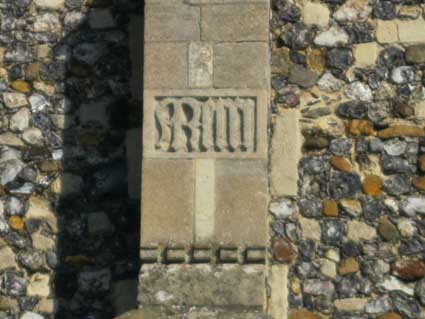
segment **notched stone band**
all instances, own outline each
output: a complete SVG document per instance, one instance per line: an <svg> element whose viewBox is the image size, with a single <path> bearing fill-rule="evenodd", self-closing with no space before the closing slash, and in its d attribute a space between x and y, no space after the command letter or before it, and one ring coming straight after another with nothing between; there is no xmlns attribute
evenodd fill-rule
<svg viewBox="0 0 425 319"><path fill-rule="evenodd" d="M250 264L264 264L266 257L266 247L222 247L218 248L204 247L189 247L155 246L141 246L140 255L142 263L177 264L188 263L186 264L197 263L227 263Z"/></svg>

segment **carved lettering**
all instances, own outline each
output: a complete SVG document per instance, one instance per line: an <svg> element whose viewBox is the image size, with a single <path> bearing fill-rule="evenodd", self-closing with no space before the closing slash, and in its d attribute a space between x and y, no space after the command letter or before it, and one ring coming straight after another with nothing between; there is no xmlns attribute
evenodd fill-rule
<svg viewBox="0 0 425 319"><path fill-rule="evenodd" d="M156 127L155 149L159 152L172 153L209 153L214 152L221 153L255 153L257 149L256 138L256 116L256 98L247 97L165 97L156 99L156 105L154 114Z"/></svg>

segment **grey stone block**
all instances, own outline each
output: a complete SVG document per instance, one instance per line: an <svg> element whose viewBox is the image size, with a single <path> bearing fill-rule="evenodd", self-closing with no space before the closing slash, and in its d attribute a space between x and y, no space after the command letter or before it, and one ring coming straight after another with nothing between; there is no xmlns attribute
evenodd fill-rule
<svg viewBox="0 0 425 319"><path fill-rule="evenodd" d="M169 306L175 305L180 306L210 306L227 307L231 306L240 307L262 307L264 299L264 279L265 265L227 265L213 266L205 264L201 265L143 265L139 279L139 299L141 306L150 306L154 305Z"/></svg>

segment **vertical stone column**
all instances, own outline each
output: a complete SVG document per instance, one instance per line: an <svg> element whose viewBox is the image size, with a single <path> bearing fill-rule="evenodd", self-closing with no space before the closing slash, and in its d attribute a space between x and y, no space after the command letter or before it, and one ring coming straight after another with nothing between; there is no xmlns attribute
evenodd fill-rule
<svg viewBox="0 0 425 319"><path fill-rule="evenodd" d="M188 312L191 306L206 306L209 310L208 318L252 318L261 318L265 297L264 279L266 250L268 239L267 213L269 200L268 179L268 129L270 85L269 40L269 0L147 0L145 10L143 158L142 167L142 203L141 256L142 264L139 298L141 307L161 307L178 307L180 313Z"/></svg>

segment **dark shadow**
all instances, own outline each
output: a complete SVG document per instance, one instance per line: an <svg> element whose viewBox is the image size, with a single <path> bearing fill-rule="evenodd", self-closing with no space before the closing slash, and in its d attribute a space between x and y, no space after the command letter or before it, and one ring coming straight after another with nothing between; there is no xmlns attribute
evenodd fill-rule
<svg viewBox="0 0 425 319"><path fill-rule="evenodd" d="M63 155L57 152L60 159L62 185L61 194L56 206L59 222L57 256L53 256L54 274L55 319L109 319L136 306L137 280L139 269L141 140L142 106L141 95L143 32L142 26L143 4L142 0L93 0L85 21L77 26L70 24L65 38L55 48L49 72L63 72L63 88L65 121L62 136L62 146L58 145L57 150L63 149ZM135 23L132 16L140 16Z"/></svg>

